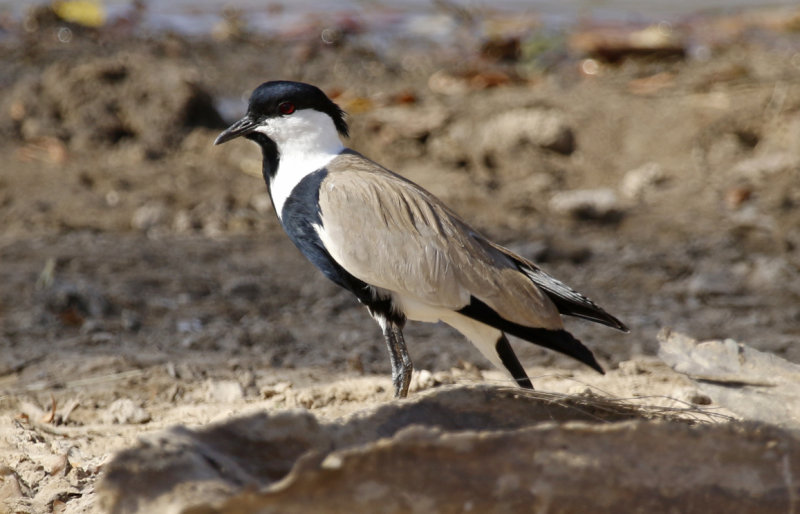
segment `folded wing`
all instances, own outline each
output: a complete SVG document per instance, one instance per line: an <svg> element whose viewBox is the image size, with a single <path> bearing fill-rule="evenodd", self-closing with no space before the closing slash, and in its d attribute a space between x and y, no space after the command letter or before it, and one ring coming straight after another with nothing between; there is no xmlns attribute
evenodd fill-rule
<svg viewBox="0 0 800 514"><path fill-rule="evenodd" d="M520 325L558 330L563 327L558 311L550 298L519 265L513 254L491 243L477 233L437 199L415 184L385 169L376 169L375 164L355 153L341 155L327 166L328 174L320 185L319 201L322 224L318 231L332 257L347 271L364 282L397 293L433 307L457 311L469 305L474 297L489 307L505 320Z"/></svg>

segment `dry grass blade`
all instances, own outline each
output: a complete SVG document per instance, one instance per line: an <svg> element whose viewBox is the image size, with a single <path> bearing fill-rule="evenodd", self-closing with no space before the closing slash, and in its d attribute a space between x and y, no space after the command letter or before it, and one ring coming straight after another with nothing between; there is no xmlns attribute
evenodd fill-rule
<svg viewBox="0 0 800 514"><path fill-rule="evenodd" d="M21 387L5 391L0 397L0 401L10 396L18 394L36 392L56 388L65 390L92 385L102 384L141 376L145 374L146 370L142 369L133 369L121 372L78 379L66 382L46 381L40 381L31 383Z"/></svg>
<svg viewBox="0 0 800 514"><path fill-rule="evenodd" d="M566 408L577 410L582 414L602 422L618 421L622 419L635 419L658 420L688 423L692 424L729 422L735 419L729 416L667 396L655 396L628 398L618 398L606 393L598 394L589 390L583 393L575 395L537 391L523 390L519 394ZM666 399L685 406L681 407L669 407L644 403L654 399Z"/></svg>
<svg viewBox="0 0 800 514"><path fill-rule="evenodd" d="M41 418L41 423L53 423L56 417L57 405L56 399L51 392L50 396L51 404L50 410Z"/></svg>

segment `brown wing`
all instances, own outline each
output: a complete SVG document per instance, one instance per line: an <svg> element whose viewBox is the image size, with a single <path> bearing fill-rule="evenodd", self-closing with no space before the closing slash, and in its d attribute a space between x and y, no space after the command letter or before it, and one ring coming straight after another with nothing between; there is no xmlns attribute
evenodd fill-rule
<svg viewBox="0 0 800 514"><path fill-rule="evenodd" d="M345 270L366 283L411 297L433 307L457 310L469 304L472 296L479 299L508 321L526 326L558 329L563 326L556 307L549 299L517 266L509 257L476 232L432 195L415 184L374 164L358 154L342 154L327 166L328 175L321 184L319 198L322 223L319 233L330 254Z"/></svg>

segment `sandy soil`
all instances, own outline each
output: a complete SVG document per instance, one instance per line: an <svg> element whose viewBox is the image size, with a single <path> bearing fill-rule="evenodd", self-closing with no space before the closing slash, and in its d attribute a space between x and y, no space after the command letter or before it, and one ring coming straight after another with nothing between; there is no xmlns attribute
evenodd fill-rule
<svg viewBox="0 0 800 514"><path fill-rule="evenodd" d="M800 187L800 43L795 35L774 28L768 37L731 37L712 45L704 59L648 56L613 63L593 59L589 75L582 55L573 53L544 67L495 59L471 49L403 55L377 52L353 38L331 47L306 41L284 44L251 36L213 42L162 35L143 39L76 30L69 48L47 36L54 29L46 27L3 48L0 191L0 421L6 446L0 455L1 493L10 511L81 512L92 508L94 480L114 452L132 445L139 435L179 423L196 426L257 410L303 407L328 420L391 400L388 361L378 328L348 294L329 283L301 257L279 228L259 175L259 151L243 142L213 148L211 142L225 122L214 108L226 104L234 117L245 109L239 99L265 79L286 78L314 82L329 91L351 115L352 147L425 186L489 236L521 253L590 297L632 327L628 335L572 319L567 327L593 350L609 372L603 378L562 357L517 341L513 343L538 389L570 393L591 389L625 397L653 397L653 404L707 403L687 380L656 360L658 330L667 326L699 338L732 338L800 363ZM414 392L446 384L507 383L457 334L443 326L410 324L405 334L417 371Z"/></svg>

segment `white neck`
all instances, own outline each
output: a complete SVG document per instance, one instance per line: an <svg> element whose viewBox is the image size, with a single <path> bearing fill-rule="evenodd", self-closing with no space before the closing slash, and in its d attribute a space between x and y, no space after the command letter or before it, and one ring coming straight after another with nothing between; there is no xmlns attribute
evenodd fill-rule
<svg viewBox="0 0 800 514"><path fill-rule="evenodd" d="M254 130L264 133L275 142L278 148L279 156L278 168L270 183L270 192L277 214L281 218L283 205L295 187L305 176L324 167L344 149L333 121L327 114L311 109L297 111L290 115L270 119Z"/></svg>

